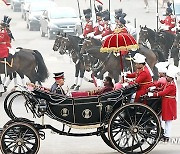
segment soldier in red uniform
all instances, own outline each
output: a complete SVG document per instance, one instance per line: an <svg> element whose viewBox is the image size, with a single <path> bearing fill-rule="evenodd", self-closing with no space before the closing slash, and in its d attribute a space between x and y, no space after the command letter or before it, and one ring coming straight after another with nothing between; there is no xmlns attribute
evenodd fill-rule
<svg viewBox="0 0 180 154"><path fill-rule="evenodd" d="M10 37L9 36L6 29L6 20L9 18L6 16L4 16L4 20L3 21L0 25L0 58L7 58L9 54L8 50L7 46L8 48L8 43L6 42L9 42Z"/></svg>
<svg viewBox="0 0 180 154"><path fill-rule="evenodd" d="M86 14L85 16L86 22L86 24L83 31L83 36L86 37L87 35L88 34L92 32L93 32L93 22L90 20L91 16L90 14Z"/></svg>
<svg viewBox="0 0 180 154"><path fill-rule="evenodd" d="M139 85L138 89L137 89L135 98L134 102L139 102L139 100L140 96L144 95L148 92L148 88L152 85L152 77L150 71L146 65L145 56L138 53L136 53L134 57L133 57L137 71L136 69L136 72L129 74L126 75L126 78L134 78L133 82L130 82L130 84L133 83L138 83Z"/></svg>
<svg viewBox="0 0 180 154"><path fill-rule="evenodd" d="M91 20L91 15L92 17L91 12L92 14L91 9L85 9L87 10L83 10L84 16L85 16L86 24L83 30L83 36L86 37L88 36L86 35L93 32L93 22Z"/></svg>
<svg viewBox="0 0 180 154"><path fill-rule="evenodd" d="M166 10L166 18L164 20L160 20L160 23L165 25L164 26L163 28L164 30L169 32L175 34L175 29L174 31L171 29L175 27L175 19L172 15L172 9L170 7L171 3L169 3L169 5L167 9Z"/></svg>
<svg viewBox="0 0 180 154"><path fill-rule="evenodd" d="M108 14L104 17L103 21L104 19L104 26L103 31L101 35L103 36L101 37L104 37L108 35L112 34L113 30L112 32L110 21L110 16Z"/></svg>
<svg viewBox="0 0 180 154"><path fill-rule="evenodd" d="M96 14L96 18L97 22L94 27L94 36L99 35L101 35L104 27L104 21L102 19L102 13L101 12L97 12Z"/></svg>
<svg viewBox="0 0 180 154"><path fill-rule="evenodd" d="M114 30L115 33L128 33L127 29L125 25L126 23L126 19L125 21L124 17L120 17L118 21L117 20L116 28Z"/></svg>
<svg viewBox="0 0 180 154"><path fill-rule="evenodd" d="M167 140L168 142L171 132L170 132L171 130L172 120L176 120L177 118L177 110L176 93L176 86L174 80L176 73L180 72L179 68L173 65L171 65L168 67L167 74L167 78L166 76L167 83L162 91L152 93L148 93L148 96L158 97L162 97L162 120L165 121L164 135L162 139L166 142Z"/></svg>

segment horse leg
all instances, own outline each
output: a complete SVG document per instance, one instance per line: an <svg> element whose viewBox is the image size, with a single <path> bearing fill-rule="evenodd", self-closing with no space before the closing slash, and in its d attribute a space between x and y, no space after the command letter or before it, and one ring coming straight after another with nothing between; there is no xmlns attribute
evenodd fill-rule
<svg viewBox="0 0 180 154"><path fill-rule="evenodd" d="M7 79L4 83L4 90L7 91L7 88L11 82L13 78L13 74L12 73L7 75L10 77L6 78Z"/></svg>
<svg viewBox="0 0 180 154"><path fill-rule="evenodd" d="M177 47L173 47L175 48L172 48L171 52L171 56L174 60L174 65L178 67L179 63L179 49Z"/></svg>
<svg viewBox="0 0 180 154"><path fill-rule="evenodd" d="M1 98L3 91L4 93L4 87L2 83L1 76L0 74L0 96Z"/></svg>
<svg viewBox="0 0 180 154"><path fill-rule="evenodd" d="M153 71L154 76L153 77L154 80L158 80L159 77L158 72L158 68L154 66Z"/></svg>
<svg viewBox="0 0 180 154"><path fill-rule="evenodd" d="M18 71L17 73L18 73L21 79L22 85L25 86L26 84L24 77L24 74ZM17 74L16 73L16 75L17 75ZM15 82L15 81L14 80L14 82Z"/></svg>
<svg viewBox="0 0 180 154"><path fill-rule="evenodd" d="M76 86L78 82L79 68L79 63L77 64L75 64L75 76L74 83L70 88L70 89L74 89Z"/></svg>
<svg viewBox="0 0 180 154"><path fill-rule="evenodd" d="M80 78L78 79L78 83L75 89L75 90L79 90L80 86L82 85L82 81L84 76L85 71L85 67L84 67L83 63L81 63L79 68Z"/></svg>

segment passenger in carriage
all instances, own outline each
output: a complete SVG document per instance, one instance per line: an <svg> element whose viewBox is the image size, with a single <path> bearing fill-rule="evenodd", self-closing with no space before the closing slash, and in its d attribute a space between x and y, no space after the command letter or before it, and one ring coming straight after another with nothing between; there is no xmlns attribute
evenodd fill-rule
<svg viewBox="0 0 180 154"><path fill-rule="evenodd" d="M167 77L166 78L167 82L163 89L161 91L155 92L149 92L148 95L150 97L162 97L162 121L165 121L164 134L162 138L162 140L166 142L168 141L170 136L171 136L171 132L172 120L176 120L177 118L177 110L176 93L176 86L174 80L177 73L180 72L180 69L177 67L173 65L170 65L168 68L167 73Z"/></svg>
<svg viewBox="0 0 180 154"><path fill-rule="evenodd" d="M90 91L88 91L88 95L90 96L95 95L100 95L106 92L112 91L114 89L114 85L112 81L112 78L108 76L106 76L103 81L104 87L101 88L101 89Z"/></svg>
<svg viewBox="0 0 180 154"><path fill-rule="evenodd" d="M61 73L54 73L54 75L55 83L50 87L52 88L41 87L43 86L36 85L33 83L28 83L26 84L28 89L32 91L35 89L39 89L46 92L50 92L63 95L67 95L66 94L62 87L64 84L64 80L65 80L64 76L64 72L59 72Z"/></svg>
<svg viewBox="0 0 180 154"><path fill-rule="evenodd" d="M148 91L148 89L151 85L152 87L152 72L149 67L145 60L147 58L143 55L138 53L137 52L133 58L134 63L135 61L136 72L132 73L129 74L129 73L124 77L128 78L132 78L134 80L132 81L128 81L128 80L126 81L130 83L129 84L137 83L139 86L136 92L135 96L133 96L131 101L138 102L140 101L140 96L145 95Z"/></svg>
<svg viewBox="0 0 180 154"><path fill-rule="evenodd" d="M166 16L164 20L160 20L160 23L164 25L163 29L168 32L173 33L171 34L175 34L175 30L171 30L175 27L175 18L171 15L174 15L172 13L171 4L173 3L168 2L167 4L168 6L166 10Z"/></svg>
<svg viewBox="0 0 180 154"><path fill-rule="evenodd" d="M54 76L55 82L51 87L50 91L54 93L65 95L66 95L66 94L62 87L64 84L64 80L65 80L64 76L64 72L59 72L61 73L54 73Z"/></svg>

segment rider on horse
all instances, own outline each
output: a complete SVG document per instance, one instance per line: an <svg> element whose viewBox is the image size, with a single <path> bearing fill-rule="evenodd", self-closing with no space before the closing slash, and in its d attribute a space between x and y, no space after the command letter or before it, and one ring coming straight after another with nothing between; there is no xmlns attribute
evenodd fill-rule
<svg viewBox="0 0 180 154"><path fill-rule="evenodd" d="M89 9L85 10L83 10L83 12L85 16L86 24L83 30L83 36L86 37L87 35L88 34L92 32L93 32L93 22L91 20L91 10Z"/></svg>
<svg viewBox="0 0 180 154"><path fill-rule="evenodd" d="M171 3L167 3L168 7L166 10L166 18L164 20L160 20L160 23L165 25L164 26L163 28L164 30L169 32L175 34L175 30L171 30L175 27L175 19L172 15L172 10L170 6L171 6Z"/></svg>
<svg viewBox="0 0 180 154"><path fill-rule="evenodd" d="M7 16L4 16L4 18L0 24L0 59L2 62L5 58L6 61L6 59L9 55L9 51L8 47L11 47L10 40L11 42L11 39L8 32L7 27L8 27L11 20L12 19ZM4 91L4 89L1 79L0 80L0 93L2 94Z"/></svg>

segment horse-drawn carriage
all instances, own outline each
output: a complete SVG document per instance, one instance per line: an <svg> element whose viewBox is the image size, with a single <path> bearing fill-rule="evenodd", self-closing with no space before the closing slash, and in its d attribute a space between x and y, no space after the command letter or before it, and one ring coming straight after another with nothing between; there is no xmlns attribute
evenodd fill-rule
<svg viewBox="0 0 180 154"><path fill-rule="evenodd" d="M102 94L97 96L79 97L75 98L67 96L50 93L37 88L32 91L26 89L11 92L6 98L4 102L4 108L7 114L12 119L5 124L1 133L1 150L3 154L12 153L14 154L21 153L33 154L38 152L40 145L40 138L45 139L45 134L43 130L50 129L60 135L73 136L79 136L77 137L97 135L101 136L103 140L107 145L121 153L148 153L154 148L159 141L161 134L161 125L158 116L160 114L161 108L155 105L160 104L160 98L153 98L143 97L142 100L146 99L148 105L141 103L130 103L131 98L138 86L137 84L133 84L120 89ZM37 123L31 119L27 119L22 116L14 114L17 112L13 108L13 104L17 98L19 105L23 100L19 101L18 97L23 97L25 101L24 105L29 112L30 110L34 117L38 118L42 118L42 124ZM66 132L64 128L60 130L48 124L49 125L44 124L44 114L70 128ZM72 128L75 129L88 129L89 133L71 133ZM92 128L98 129L92 132Z"/></svg>

